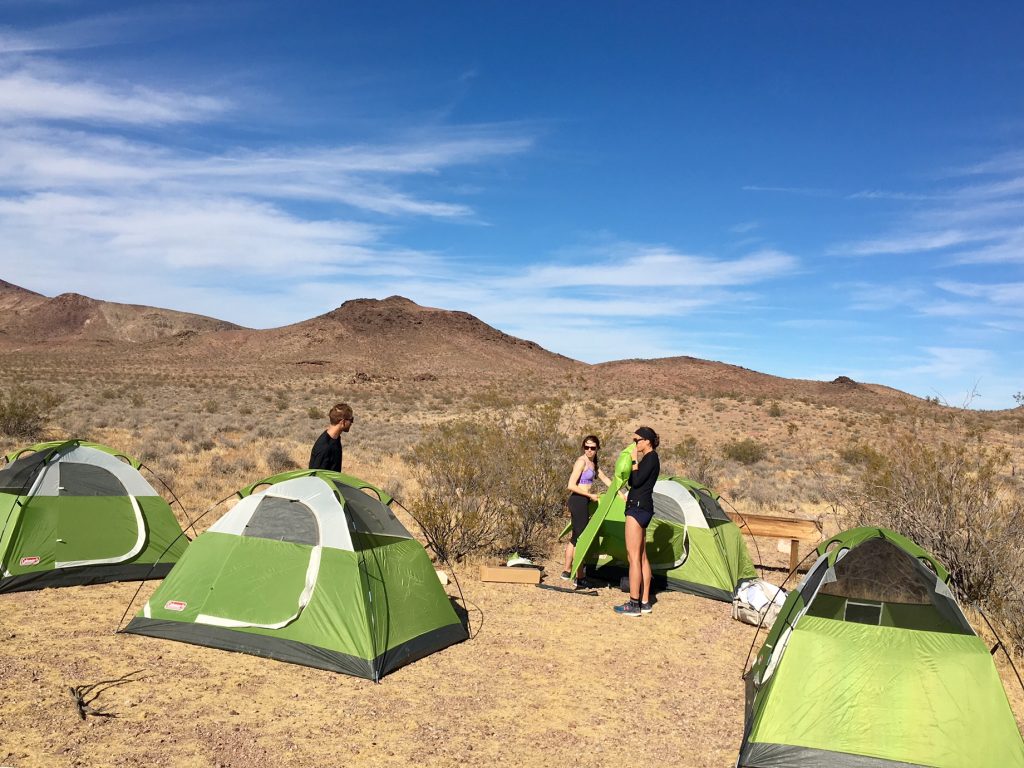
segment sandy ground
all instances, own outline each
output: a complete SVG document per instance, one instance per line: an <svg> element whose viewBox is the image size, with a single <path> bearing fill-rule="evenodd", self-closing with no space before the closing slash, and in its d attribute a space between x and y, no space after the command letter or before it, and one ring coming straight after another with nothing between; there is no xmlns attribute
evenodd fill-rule
<svg viewBox="0 0 1024 768"><path fill-rule="evenodd" d="M741 672L755 630L731 619L729 605L674 592L660 595L653 614L632 620L615 615L611 609L624 598L619 590L599 589L597 596L565 594L523 585L482 583L471 565L460 572L474 637L390 674L380 684L260 658L112 631L138 585L118 584L0 595L0 765L19 768L81 766L174 766L217 767L454 765L511 766L671 765L700 767L733 765L743 730L743 687ZM101 683L91 704L116 716L80 719L67 687ZM1018 716L1024 709L1020 689L1010 688L1007 670L1001 669ZM145 599L157 584L144 585L139 600ZM560 566L550 559L546 572L554 575ZM555 575L546 582L564 585Z"/></svg>
<svg viewBox="0 0 1024 768"><path fill-rule="evenodd" d="M0 707L0 764L14 766L146 766L427 765L517 765L668 764L680 766L726 766L733 763L742 728L742 666L753 630L730 619L728 606L677 593L662 594L653 614L637 619L620 618L611 611L624 595L604 588L595 596L565 594L523 585L480 583L470 566L460 575L475 637L397 671L377 683L260 658L112 631L137 585L118 584L13 594L0 597L2 703ZM93 704L117 715L80 720L67 688L127 677L124 682L100 688ZM156 585L145 585L140 600Z"/></svg>

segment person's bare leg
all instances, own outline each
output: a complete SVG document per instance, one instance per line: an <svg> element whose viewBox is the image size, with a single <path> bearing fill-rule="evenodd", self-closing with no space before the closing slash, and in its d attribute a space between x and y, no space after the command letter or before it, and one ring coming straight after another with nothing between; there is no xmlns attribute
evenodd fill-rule
<svg viewBox="0 0 1024 768"><path fill-rule="evenodd" d="M641 529L642 536L640 545L642 556L642 598L641 603L650 603L650 590L652 578L652 571L646 551L645 540L645 532Z"/></svg>
<svg viewBox="0 0 1024 768"><path fill-rule="evenodd" d="M643 582L643 566L642 562L644 549L644 531L636 520L630 516L626 516L625 527L625 534L626 546L629 563L629 591L630 599L639 601Z"/></svg>
<svg viewBox="0 0 1024 768"><path fill-rule="evenodd" d="M569 572L570 570L575 551L575 546L571 542L567 542L565 550L565 564L563 570L565 572Z"/></svg>

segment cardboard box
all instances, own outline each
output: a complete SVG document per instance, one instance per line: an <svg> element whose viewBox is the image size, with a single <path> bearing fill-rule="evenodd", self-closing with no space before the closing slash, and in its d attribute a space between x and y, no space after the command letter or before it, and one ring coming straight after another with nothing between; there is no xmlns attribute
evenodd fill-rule
<svg viewBox="0 0 1024 768"><path fill-rule="evenodd" d="M530 567L514 567L481 565L480 580L487 582L518 583L523 584L540 584L541 569Z"/></svg>

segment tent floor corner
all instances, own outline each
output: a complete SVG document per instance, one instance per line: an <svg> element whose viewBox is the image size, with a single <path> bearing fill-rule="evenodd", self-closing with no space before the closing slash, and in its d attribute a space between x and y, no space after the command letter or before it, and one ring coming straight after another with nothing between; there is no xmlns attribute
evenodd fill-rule
<svg viewBox="0 0 1024 768"><path fill-rule="evenodd" d="M742 750L737 768L818 768L823 765L832 768L922 768L921 765L865 756L797 746L762 743L747 743Z"/></svg>
<svg viewBox="0 0 1024 768"><path fill-rule="evenodd" d="M116 582L158 580L166 577L175 563L161 562L160 563L124 564L79 566L68 568L15 575L0 579L0 594L6 593L72 586L86 586Z"/></svg>

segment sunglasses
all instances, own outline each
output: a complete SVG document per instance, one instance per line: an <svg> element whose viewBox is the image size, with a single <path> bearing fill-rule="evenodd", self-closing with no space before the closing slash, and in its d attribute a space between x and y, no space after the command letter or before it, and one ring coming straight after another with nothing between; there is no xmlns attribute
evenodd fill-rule
<svg viewBox="0 0 1024 768"><path fill-rule="evenodd" d="M585 445L584 448L586 450L593 450L595 451L599 449L599 446L591 445Z"/></svg>
<svg viewBox="0 0 1024 768"><path fill-rule="evenodd" d="M633 438L633 443L636 444L643 440L649 440L646 438Z"/></svg>

